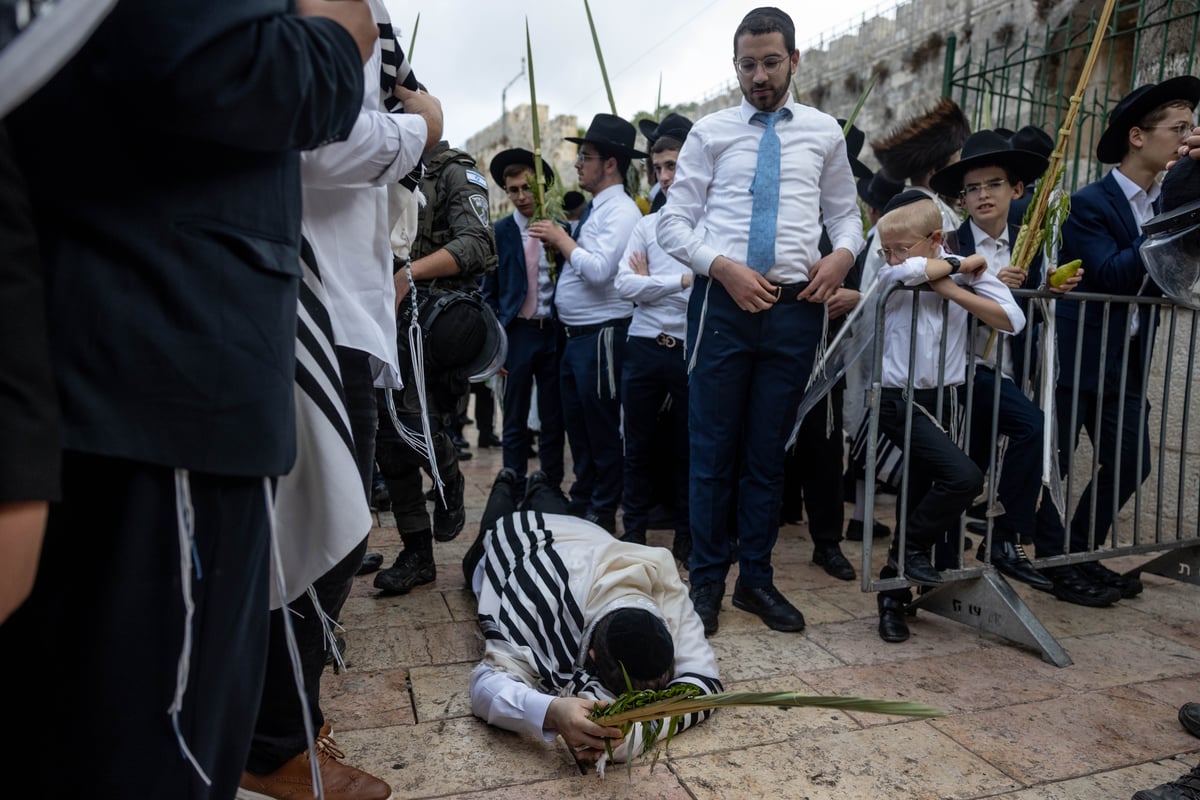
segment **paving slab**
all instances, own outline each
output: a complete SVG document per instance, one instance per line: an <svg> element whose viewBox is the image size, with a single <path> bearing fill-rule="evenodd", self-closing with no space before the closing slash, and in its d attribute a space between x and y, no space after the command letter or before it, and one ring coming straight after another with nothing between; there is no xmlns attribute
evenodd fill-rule
<svg viewBox="0 0 1200 800"><path fill-rule="evenodd" d="M1200 699L1200 588L1146 575L1144 594L1108 609L1082 609L1020 584L1013 587L1075 660L1063 670L1043 662L1037 653L922 611L911 623L913 637L904 644L885 644L878 639L875 594L861 592L859 581L839 582L811 563L812 540L805 524L784 526L774 558L778 586L805 614L809 626L800 634L777 633L729 603L739 569L731 567L719 632L712 639L726 688L909 699L943 708L947 717L923 720L813 708L727 708L674 740L652 771L646 761L635 762L630 779L623 765L611 766L605 779L578 767L561 740L549 743L490 727L470 714L467 680L482 651L473 598L466 590L459 562L476 534L483 505L501 460L498 450L475 450L473 460L460 463L467 480L468 524L459 538L434 545L437 580L404 596L380 597L369 575L356 578L342 615L349 670L323 674L322 706L349 761L391 783L396 797L512 800L574 798L853 800L891 799L1124 800L1135 792L1175 778L1200 761L1200 741L1184 732L1175 718L1180 703ZM382 511L368 543L389 565L401 548L393 516ZM883 539L873 549L871 571L876 575L891 539ZM843 541L843 552L861 570L862 544ZM655 529L647 537L652 545L669 547L674 533ZM894 498L881 494L877 517L890 523ZM1132 570L1150 556L1114 559L1114 569Z"/></svg>

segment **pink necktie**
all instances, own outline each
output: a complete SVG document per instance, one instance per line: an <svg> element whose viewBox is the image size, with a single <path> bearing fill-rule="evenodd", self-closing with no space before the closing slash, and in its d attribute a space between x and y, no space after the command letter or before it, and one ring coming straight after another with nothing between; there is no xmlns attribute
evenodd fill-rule
<svg viewBox="0 0 1200 800"><path fill-rule="evenodd" d="M535 237L527 236L524 245L527 279L527 293L519 314L520 318L531 319L536 314L538 303L538 292L539 262L543 243Z"/></svg>

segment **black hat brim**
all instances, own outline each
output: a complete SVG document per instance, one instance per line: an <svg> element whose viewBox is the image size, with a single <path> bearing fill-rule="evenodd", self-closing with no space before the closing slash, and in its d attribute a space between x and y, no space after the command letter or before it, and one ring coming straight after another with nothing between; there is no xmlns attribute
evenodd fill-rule
<svg viewBox="0 0 1200 800"><path fill-rule="evenodd" d="M658 123L648 118L644 118L638 121L638 127L643 136L647 141L650 146L658 136L657 131Z"/></svg>
<svg viewBox="0 0 1200 800"><path fill-rule="evenodd" d="M941 195L951 197L956 196L961 190L966 173L983 166L999 165L1008 169L1023 183L1028 184L1038 179L1048 168L1049 162L1047 158L1033 152L1021 150L998 150L961 159L937 172L930 179L929 184L932 189Z"/></svg>
<svg viewBox="0 0 1200 800"><path fill-rule="evenodd" d="M589 139L585 137L564 137L565 140L571 142L581 145L587 143L592 144L609 152L626 156L630 158L650 158L649 154L635 149L607 141L593 139Z"/></svg>
<svg viewBox="0 0 1200 800"><path fill-rule="evenodd" d="M1119 163L1126 155L1128 148L1128 133L1146 114L1163 105L1174 100L1185 100L1190 102L1194 108L1200 101L1200 79L1189 75L1168 79L1143 92L1123 108L1115 111L1109 118L1107 126L1097 145L1096 156L1101 163L1112 164Z"/></svg>
<svg viewBox="0 0 1200 800"><path fill-rule="evenodd" d="M504 188L504 170L514 164L520 164L534 170L533 153L522 148L513 148L498 153L489 164L489 172L498 187ZM544 185L548 188L554 183L556 177L554 171L548 162L543 157L542 161Z"/></svg>

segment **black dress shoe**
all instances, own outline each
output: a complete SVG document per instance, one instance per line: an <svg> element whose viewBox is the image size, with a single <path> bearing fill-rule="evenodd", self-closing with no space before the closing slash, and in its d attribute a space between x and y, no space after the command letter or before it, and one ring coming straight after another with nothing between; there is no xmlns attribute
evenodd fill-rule
<svg viewBox="0 0 1200 800"><path fill-rule="evenodd" d="M1053 581L1041 574L1032 564L1026 554L1022 545L1007 541L1002 542L993 540L991 551L991 563L997 571L1011 578L1042 590L1049 590L1053 588ZM981 543L976 554L978 560L985 561L985 543Z"/></svg>
<svg viewBox="0 0 1200 800"><path fill-rule="evenodd" d="M480 432L477 441L477 446L481 449L493 448L502 446L502 440L491 432Z"/></svg>
<svg viewBox="0 0 1200 800"><path fill-rule="evenodd" d="M376 572L381 568L384 558L381 553L366 553L363 557L362 562L355 574L359 576L370 574Z"/></svg>
<svg viewBox="0 0 1200 800"><path fill-rule="evenodd" d="M913 584L936 585L943 583L943 577L933 565L928 554L920 549L906 548L905 552L903 576ZM889 550L887 565L900 572L900 567L894 551Z"/></svg>
<svg viewBox="0 0 1200 800"><path fill-rule="evenodd" d="M1187 732L1196 737L1200 738L1200 703L1193 702L1189 702L1180 707L1178 714L1178 719Z"/></svg>
<svg viewBox="0 0 1200 800"><path fill-rule="evenodd" d="M1141 593L1145 587L1137 577L1123 575L1108 568L1098 561L1080 563L1076 566L1086 577L1095 582L1118 590L1122 598L1126 599L1134 597Z"/></svg>
<svg viewBox="0 0 1200 800"><path fill-rule="evenodd" d="M777 631L790 632L802 631L806 623L801 612L794 606L772 585L761 587L744 587L738 582L732 596L732 603L735 607L759 616L767 626Z"/></svg>
<svg viewBox="0 0 1200 800"><path fill-rule="evenodd" d="M645 532L626 531L620 538L620 541L629 543L633 543L642 545L646 545L646 539Z"/></svg>
<svg viewBox="0 0 1200 800"><path fill-rule="evenodd" d="M452 443L457 450L469 450L469 444L461 432L454 431L450 433L449 437Z"/></svg>
<svg viewBox="0 0 1200 800"><path fill-rule="evenodd" d="M381 484L373 486L370 500L370 509L377 511L387 511L391 509L391 505L390 494L386 484Z"/></svg>
<svg viewBox="0 0 1200 800"><path fill-rule="evenodd" d="M704 633L706 637L714 635L718 629L718 616L725 589L725 582L709 582L692 585L689 593L695 610L703 625Z"/></svg>
<svg viewBox="0 0 1200 800"><path fill-rule="evenodd" d="M845 535L846 539L852 541L863 541L863 520L850 519L847 524ZM891 536L891 529L885 524L875 521L873 524L873 539L882 539Z"/></svg>
<svg viewBox="0 0 1200 800"><path fill-rule="evenodd" d="M905 604L896 598L880 593L877 597L877 603L879 611L879 621L878 630L880 638L884 641L894 643L906 641L909 637L910 633L905 617Z"/></svg>
<svg viewBox="0 0 1200 800"><path fill-rule="evenodd" d="M1047 569L1042 573L1054 583L1050 591L1057 599L1074 604L1089 607L1108 607L1119 601L1121 597L1119 590L1092 581L1074 565L1069 565Z"/></svg>
<svg viewBox="0 0 1200 800"><path fill-rule="evenodd" d="M836 542L831 544L815 545L813 554L812 562L817 565L823 567L827 574L844 581L850 581L856 579L856 573L853 567L841 551L839 546Z"/></svg>

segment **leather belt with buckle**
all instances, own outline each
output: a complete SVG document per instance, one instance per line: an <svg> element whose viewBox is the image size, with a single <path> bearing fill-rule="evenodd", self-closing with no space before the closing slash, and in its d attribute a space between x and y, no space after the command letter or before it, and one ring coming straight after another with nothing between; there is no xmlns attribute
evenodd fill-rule
<svg viewBox="0 0 1200 800"><path fill-rule="evenodd" d="M672 349L681 344L680 340L664 332L657 335L655 339L656 344L668 349Z"/></svg>
<svg viewBox="0 0 1200 800"><path fill-rule="evenodd" d="M790 284L774 284L774 292L776 301L796 301L799 295L808 285L809 281L802 281L802 282Z"/></svg>

